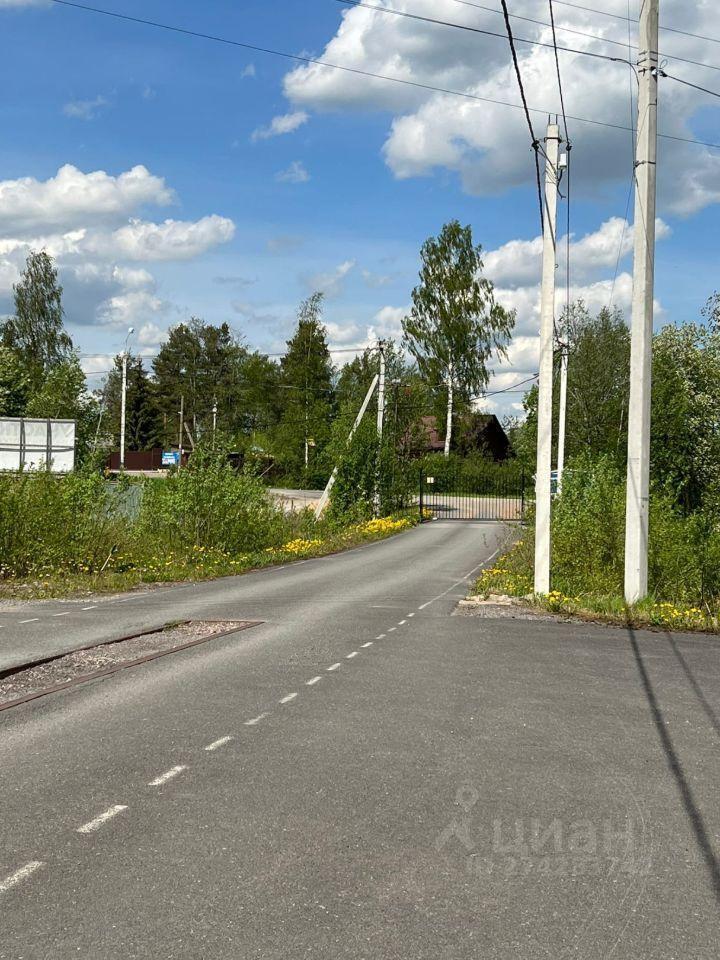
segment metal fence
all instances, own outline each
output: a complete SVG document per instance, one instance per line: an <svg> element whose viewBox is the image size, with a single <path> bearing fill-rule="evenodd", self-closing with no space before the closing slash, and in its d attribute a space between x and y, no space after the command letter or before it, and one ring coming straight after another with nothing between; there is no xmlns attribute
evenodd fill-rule
<svg viewBox="0 0 720 960"><path fill-rule="evenodd" d="M525 473L519 469L504 468L482 474L471 473L445 470L442 477L428 476L424 470L420 475L418 500L421 518L426 519L430 518L459 520L518 521L523 519L527 503Z"/></svg>

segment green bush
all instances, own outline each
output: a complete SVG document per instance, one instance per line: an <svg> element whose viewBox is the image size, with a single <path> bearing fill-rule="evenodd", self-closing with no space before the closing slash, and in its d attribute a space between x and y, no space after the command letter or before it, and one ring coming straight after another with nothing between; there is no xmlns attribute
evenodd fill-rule
<svg viewBox="0 0 720 960"><path fill-rule="evenodd" d="M270 499L266 489L258 478L248 473L237 473L222 454L198 450L192 455L188 467L162 479L148 481L145 487L137 532L145 542L153 544L157 551L159 543L178 552L190 552L195 546L223 550L233 554L246 553L280 544L288 531L283 513Z"/></svg>
<svg viewBox="0 0 720 960"><path fill-rule="evenodd" d="M82 471L65 476L54 475L44 472L0 475L0 576L6 578L53 571L63 568L76 570L100 568L113 549L129 541L131 534L129 523L117 510L101 475Z"/></svg>
<svg viewBox="0 0 720 960"><path fill-rule="evenodd" d="M577 459L565 474L562 495L554 501L552 527L552 566L553 588L568 596L622 596L624 581L625 477L609 457L594 461L586 457ZM708 515L699 512L686 516L680 510L673 492L655 487L650 496L648 585L651 598L679 603L717 602L720 597L720 528Z"/></svg>

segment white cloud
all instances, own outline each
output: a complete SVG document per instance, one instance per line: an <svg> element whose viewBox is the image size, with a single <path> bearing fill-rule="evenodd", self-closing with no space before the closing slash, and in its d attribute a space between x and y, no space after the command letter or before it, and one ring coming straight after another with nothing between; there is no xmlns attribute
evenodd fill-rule
<svg viewBox="0 0 720 960"><path fill-rule="evenodd" d="M240 73L240 79L250 78L254 78L256 75L256 69L254 63L248 63L243 69Z"/></svg>
<svg viewBox="0 0 720 960"><path fill-rule="evenodd" d="M133 220L128 224L109 235L101 235L89 244L100 254L107 253L118 258L135 261L167 261L193 259L216 245L230 241L235 233L235 226L232 220L211 214L196 221L185 221L167 220L161 223Z"/></svg>
<svg viewBox="0 0 720 960"><path fill-rule="evenodd" d="M130 325L137 325L145 319L166 312L171 306L153 293L146 290L132 290L109 298L99 305L97 313L98 319L102 324L114 327L124 328Z"/></svg>
<svg viewBox="0 0 720 960"><path fill-rule="evenodd" d="M305 111L295 111L290 113L274 117L268 126L258 128L252 133L251 140L254 142L293 132L308 121L309 117Z"/></svg>
<svg viewBox="0 0 720 960"><path fill-rule="evenodd" d="M301 161L292 161L288 167L276 174L275 179L280 182L299 183L303 183L310 180L310 175Z"/></svg>
<svg viewBox="0 0 720 960"><path fill-rule="evenodd" d="M95 119L102 111L102 109L108 105L108 100L104 97L99 95L94 98L89 100L77 100L66 103L63 107L63 113L68 117L87 121Z"/></svg>
<svg viewBox="0 0 720 960"><path fill-rule="evenodd" d="M456 172L467 192L487 196L533 182L534 172L520 99L498 10L464 9L451 0L379 0L377 5L474 26L502 35L498 37L463 32L359 7L345 11L338 29L319 57L358 70L455 90L482 99L478 100L362 77L314 64L300 66L287 73L284 84L288 100L299 109L390 111L393 117L383 151L386 162L397 178L428 176L441 167ZM612 126L628 126L628 76L623 65L584 56L582 52L623 54L621 47L607 47L606 38L624 42L624 27L582 9L563 7L555 13L560 38L581 53L562 53L566 113L612 125L603 126L568 120L574 144L573 184L581 194L601 198L609 185L628 182L632 169L630 133ZM720 153L695 145L664 139L659 170L660 209L687 216L720 199ZM519 60L537 134L542 136L547 115L561 112L552 49L518 43ZM667 80L662 83L662 132L677 137L693 137L692 119L701 106L711 111L710 102L699 92ZM664 16L691 32L712 33L717 5L710 0L690 5L684 0L664 0ZM700 61L709 59L704 42L687 36L663 34L662 55L673 69L672 53ZM552 33L541 23L524 21L517 25L518 36L547 43ZM538 20L537 0L516 0L512 13ZM563 26L597 35L597 39L562 33Z"/></svg>
<svg viewBox="0 0 720 960"><path fill-rule="evenodd" d="M363 279L367 286L374 289L391 285L396 278L392 275L376 274L366 269L365 268L362 272Z"/></svg>
<svg viewBox="0 0 720 960"><path fill-rule="evenodd" d="M338 296L342 291L343 282L347 276L355 266L355 260L347 260L340 264L333 270L329 272L317 274L308 278L307 283L308 287L314 290L323 292L327 298L332 298Z"/></svg>
<svg viewBox="0 0 720 960"><path fill-rule="evenodd" d="M167 335L167 331L162 329L152 322L148 322L142 326L138 334L138 343L144 347L157 347L163 342Z"/></svg>
<svg viewBox="0 0 720 960"><path fill-rule="evenodd" d="M0 181L0 235L22 236L32 231L67 230L90 223L115 219L127 215L145 204L168 205L174 201L174 194L162 178L154 176L144 166L139 165L115 177L101 170L86 174L68 163L60 168L55 176L43 182L31 177Z"/></svg>

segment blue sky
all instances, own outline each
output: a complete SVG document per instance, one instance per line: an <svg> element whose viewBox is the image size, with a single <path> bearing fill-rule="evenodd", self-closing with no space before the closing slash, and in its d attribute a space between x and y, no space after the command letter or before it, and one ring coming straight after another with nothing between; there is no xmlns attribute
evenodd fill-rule
<svg viewBox="0 0 720 960"><path fill-rule="evenodd" d="M0 141L0 220L5 244L0 272L0 309L9 310L12 278L29 246L41 241L57 252L71 332L83 354L113 353L122 345L128 321L136 327L135 347L151 354L169 326L195 314L215 323L226 319L254 345L272 352L283 349L298 301L318 285L327 290L326 318L335 348L365 343L369 329L395 335L417 273L419 245L453 216L470 223L488 254L487 271L510 306L518 308L518 346L493 383L504 387L534 368L538 221L531 154L522 113L333 72L301 68L278 58L115 20L37 0L0 0L4 137ZM517 101L505 43L343 6L330 0L258 2L167 0L102 0L108 9L291 52L305 52L357 67ZM716 287L720 152L662 140L657 283L660 322L696 319L702 302ZM629 133L571 122L574 166L573 236L577 246L576 291L596 307L609 298L629 180ZM568 56L563 59L569 113L628 123L626 69ZM676 85L661 106L662 130L719 141L718 109L709 100ZM526 46L521 59L532 105L557 110L556 83L545 51ZM502 21L449 0L375 0L385 5L500 30ZM627 24L565 7L556 17L567 27L623 40ZM677 0L667 0L667 20L699 33L713 33L709 2L698 4L691 24ZM667 49L693 59L712 60L718 45L668 36ZM626 231L614 300L623 308L629 303L630 231ZM717 72L672 64L686 78L718 88ZM142 189L129 191L115 180L137 167L146 169ZM548 15L540 0L521 0L511 10L531 16ZM64 164L76 169L64 185L53 180ZM516 32L540 39L544 29L521 24ZM89 371L106 368L104 357L86 357ZM283 125L296 129L268 135L274 117ZM85 178L100 171L106 177L98 186ZM625 0L603 6L625 12ZM544 126L543 115L533 114L539 132Z"/></svg>

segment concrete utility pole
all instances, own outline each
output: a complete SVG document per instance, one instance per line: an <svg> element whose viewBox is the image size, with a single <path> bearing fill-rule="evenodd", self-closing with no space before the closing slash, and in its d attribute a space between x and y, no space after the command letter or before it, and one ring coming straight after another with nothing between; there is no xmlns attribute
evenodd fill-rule
<svg viewBox="0 0 720 960"><path fill-rule="evenodd" d="M559 170L558 166L560 135L557 123L549 123L545 143L546 161L544 199L540 340L537 453L536 476L536 531L534 581L534 593L547 594L550 590L550 523L551 501L552 435L552 410L556 245L556 214Z"/></svg>
<svg viewBox="0 0 720 960"><path fill-rule="evenodd" d="M557 460L557 492L561 494L562 486L562 480L564 468L567 401L568 369L568 355L567 330L562 333L564 337L561 347L560 390Z"/></svg>
<svg viewBox="0 0 720 960"><path fill-rule="evenodd" d="M638 63L639 84L637 137L635 170L634 252L627 476L625 548L625 598L628 603L635 603L647 595L650 432L655 232L657 132L659 0L645 0L641 9Z"/></svg>
<svg viewBox="0 0 720 960"><path fill-rule="evenodd" d="M181 394L179 416L179 440L178 444L179 450L179 459L178 468L182 467L183 445L184 419L184 394Z"/></svg>
<svg viewBox="0 0 720 960"><path fill-rule="evenodd" d="M374 515L379 516L381 503L380 488L380 472L383 432L384 423L385 403L386 362L385 351L386 343L382 340L378 341L379 359L378 397L377 422L378 452L377 456L374 501Z"/></svg>
<svg viewBox="0 0 720 960"><path fill-rule="evenodd" d="M126 420L127 371L128 349L128 342L130 337L134 331L134 327L129 327L122 355L122 375L121 398L120 448L120 470L123 471L125 467L125 444Z"/></svg>

